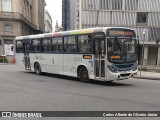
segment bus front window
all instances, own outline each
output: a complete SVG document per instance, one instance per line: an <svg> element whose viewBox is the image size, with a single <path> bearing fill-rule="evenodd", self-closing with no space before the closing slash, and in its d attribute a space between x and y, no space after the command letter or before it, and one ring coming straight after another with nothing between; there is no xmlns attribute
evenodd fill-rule
<svg viewBox="0 0 160 120"><path fill-rule="evenodd" d="M137 55L136 51L137 43L136 43L137 41L131 38L120 38L114 37L116 38L109 38L107 39L108 49L108 59L110 62L117 63L125 63L136 62L137 60Z"/></svg>

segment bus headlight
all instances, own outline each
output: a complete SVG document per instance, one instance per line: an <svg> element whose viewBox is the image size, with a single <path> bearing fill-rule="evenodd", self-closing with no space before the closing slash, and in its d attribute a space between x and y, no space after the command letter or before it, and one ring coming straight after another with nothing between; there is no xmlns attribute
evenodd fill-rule
<svg viewBox="0 0 160 120"><path fill-rule="evenodd" d="M112 65L109 65L107 66L110 71L114 73L117 73L116 67L115 69Z"/></svg>
<svg viewBox="0 0 160 120"><path fill-rule="evenodd" d="M132 68L133 71L136 71L138 67L138 66L137 62Z"/></svg>

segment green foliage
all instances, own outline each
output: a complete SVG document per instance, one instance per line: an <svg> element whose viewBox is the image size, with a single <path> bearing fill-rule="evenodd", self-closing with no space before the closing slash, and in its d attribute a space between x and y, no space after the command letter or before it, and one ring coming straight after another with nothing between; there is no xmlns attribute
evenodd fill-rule
<svg viewBox="0 0 160 120"><path fill-rule="evenodd" d="M8 59L6 58L5 57L3 61L3 58L0 58L0 63L4 63L2 62L7 63L8 63Z"/></svg>

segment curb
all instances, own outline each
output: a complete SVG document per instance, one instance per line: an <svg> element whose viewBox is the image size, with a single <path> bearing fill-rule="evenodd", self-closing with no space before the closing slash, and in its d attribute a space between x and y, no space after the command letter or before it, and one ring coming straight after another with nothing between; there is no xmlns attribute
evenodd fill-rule
<svg viewBox="0 0 160 120"><path fill-rule="evenodd" d="M0 65L14 65L16 64L8 63L0 63Z"/></svg>
<svg viewBox="0 0 160 120"><path fill-rule="evenodd" d="M150 80L160 80L160 78L149 77L139 76L134 76L136 77L132 77L135 78L143 79Z"/></svg>

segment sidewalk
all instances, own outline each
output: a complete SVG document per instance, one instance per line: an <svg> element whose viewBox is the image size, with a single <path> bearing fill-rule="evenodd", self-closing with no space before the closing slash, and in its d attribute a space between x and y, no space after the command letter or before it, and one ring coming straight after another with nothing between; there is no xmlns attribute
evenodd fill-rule
<svg viewBox="0 0 160 120"><path fill-rule="evenodd" d="M15 63L0 63L0 65L15 65Z"/></svg>
<svg viewBox="0 0 160 120"><path fill-rule="evenodd" d="M141 75L140 77L140 72L139 70L138 75L134 76L134 78L146 79L155 80L160 80L160 73L154 72L149 72L143 71L142 70Z"/></svg>

